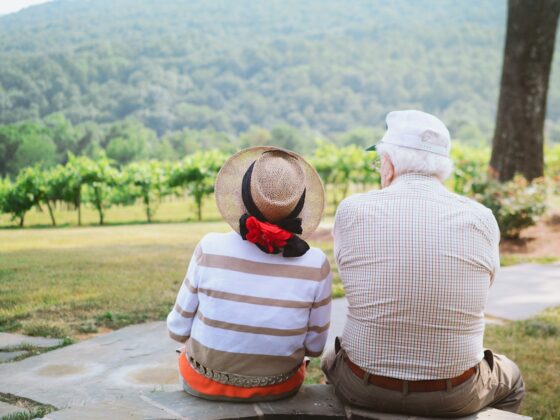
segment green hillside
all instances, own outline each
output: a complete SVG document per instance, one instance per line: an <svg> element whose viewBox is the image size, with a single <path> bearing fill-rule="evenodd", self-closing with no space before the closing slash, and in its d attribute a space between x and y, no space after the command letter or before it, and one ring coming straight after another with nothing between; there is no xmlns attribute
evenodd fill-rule
<svg viewBox="0 0 560 420"><path fill-rule="evenodd" d="M441 115L458 138L485 137L491 136L499 80L506 11L506 1L407 0L379 1L305 0L234 1L106 0L59 0L0 18L0 123L10 123L27 119L42 118L54 112L63 112L74 124L86 121L106 123L134 117L159 134L185 128L241 133L253 126L271 128L280 123L329 135L359 127L380 125L386 112L395 108L417 107ZM557 55L552 81L548 116L553 125L560 121L560 85Z"/></svg>

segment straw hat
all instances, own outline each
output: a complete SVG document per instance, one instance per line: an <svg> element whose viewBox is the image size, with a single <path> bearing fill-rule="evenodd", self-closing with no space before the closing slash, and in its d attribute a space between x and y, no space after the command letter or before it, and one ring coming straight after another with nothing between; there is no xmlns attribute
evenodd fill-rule
<svg viewBox="0 0 560 420"><path fill-rule="evenodd" d="M247 212L242 197L242 184L243 178L250 166L254 163L251 179L251 194L254 202L263 215L272 223L278 222L286 217L292 212L305 190L305 202L299 216L302 220L302 231L301 238L305 238L316 229L322 217L324 209L324 189L319 176L315 170L304 158L293 152L274 147L264 146L258 146L242 150L228 159L222 167L217 177L215 187L215 195L218 208L224 219L239 234L239 218Z"/></svg>

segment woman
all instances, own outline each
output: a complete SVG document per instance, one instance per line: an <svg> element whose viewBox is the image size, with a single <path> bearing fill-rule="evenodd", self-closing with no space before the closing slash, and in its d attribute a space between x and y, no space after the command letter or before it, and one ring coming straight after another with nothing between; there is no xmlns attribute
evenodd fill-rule
<svg viewBox="0 0 560 420"><path fill-rule="evenodd" d="M224 164L216 180L215 193L218 208L224 219L235 231L226 234L212 233L205 236L196 247L174 307L166 319L171 338L187 344L179 357L179 366L185 392L208 399L258 401L281 399L295 394L303 382L305 374L304 356L320 356L325 345L330 320L331 270L325 254L303 241L318 227L324 208L324 191L318 174L302 157L292 152L272 147L253 147L237 153Z"/></svg>

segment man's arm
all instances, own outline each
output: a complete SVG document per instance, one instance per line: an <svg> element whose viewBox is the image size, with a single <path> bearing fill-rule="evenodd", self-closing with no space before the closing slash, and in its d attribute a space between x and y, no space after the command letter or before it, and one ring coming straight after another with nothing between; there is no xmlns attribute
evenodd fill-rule
<svg viewBox="0 0 560 420"><path fill-rule="evenodd" d="M490 285L491 286L495 279L497 272L499 271L500 265L499 245L501 237L500 230L498 224L494 216L490 211L490 216L489 229L490 227L489 237L491 238L492 254L492 259L493 271L491 272Z"/></svg>

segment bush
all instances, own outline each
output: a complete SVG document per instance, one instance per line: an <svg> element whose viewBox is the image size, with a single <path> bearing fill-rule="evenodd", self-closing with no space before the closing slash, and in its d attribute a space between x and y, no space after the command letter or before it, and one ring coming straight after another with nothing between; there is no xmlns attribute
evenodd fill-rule
<svg viewBox="0 0 560 420"><path fill-rule="evenodd" d="M454 163L454 168L453 175L448 183L455 193L463 195L471 195L476 193L478 189L478 185L486 182L486 174L491 151L487 148L483 149L469 147L457 144L452 147L451 157Z"/></svg>
<svg viewBox="0 0 560 420"><path fill-rule="evenodd" d="M547 147L545 150L545 176L551 181L554 194L560 194L560 143L552 147Z"/></svg>
<svg viewBox="0 0 560 420"><path fill-rule="evenodd" d="M546 185L543 179L537 179L530 183L518 174L514 179L503 184L493 180L488 180L484 183L477 183L478 192L474 196L475 199L492 210L497 220L503 238L519 238L521 231L526 228L535 225L541 215L543 215L546 209Z"/></svg>

